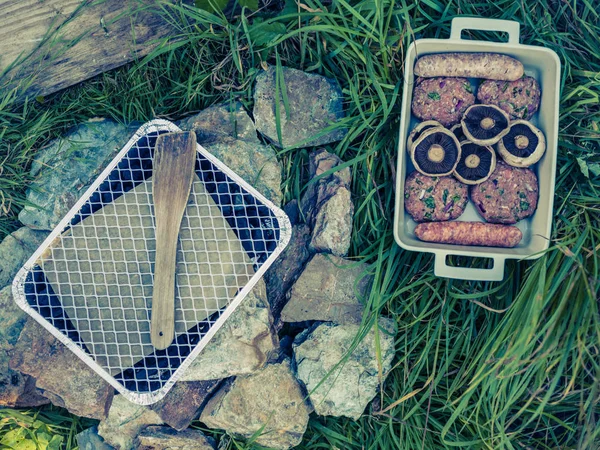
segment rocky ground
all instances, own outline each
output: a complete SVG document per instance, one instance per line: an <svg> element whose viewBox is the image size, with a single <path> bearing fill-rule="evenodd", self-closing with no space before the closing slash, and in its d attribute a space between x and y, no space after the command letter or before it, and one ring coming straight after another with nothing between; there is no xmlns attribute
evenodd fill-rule
<svg viewBox="0 0 600 450"><path fill-rule="evenodd" d="M257 444L278 449L288 449L300 443L311 414L360 418L393 364L395 324L384 317L361 340L357 340L372 279L367 265L348 259L354 209L351 193L352 175L350 168L335 169L342 161L336 156L318 147L344 138L344 133L327 129L333 122L344 120L340 87L332 80L291 69L283 70L291 110L278 131L275 122L275 70L269 69L256 79L253 119L240 103L216 105L178 123L182 129L195 131L199 142L277 205L282 205L281 170L276 148L311 147L309 173L313 180L299 202L293 201L283 207L293 223L293 235L288 247L165 398L152 406L137 406L126 400L74 355L14 304L10 285L15 274L136 129L100 118L80 124L65 137L40 150L30 172L36 178L28 192L29 205L18 216L24 226L0 242L0 406L31 407L51 402L79 415L101 420L98 426L78 435L79 449L215 449L214 440L187 426L196 418L206 425L242 437L255 436ZM376 332L381 354L376 356Z"/></svg>

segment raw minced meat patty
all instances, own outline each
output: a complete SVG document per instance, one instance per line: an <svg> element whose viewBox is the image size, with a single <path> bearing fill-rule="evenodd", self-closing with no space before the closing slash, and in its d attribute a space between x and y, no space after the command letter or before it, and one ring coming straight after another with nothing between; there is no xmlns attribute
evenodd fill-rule
<svg viewBox="0 0 600 450"><path fill-rule="evenodd" d="M405 208L416 222L431 221L445 221L458 218L464 212L468 199L468 190L467 186L451 176L437 177L430 177L415 171L406 178L404 191L405 193Z"/></svg>
<svg viewBox="0 0 600 450"><path fill-rule="evenodd" d="M439 78L422 79L418 80L414 90L412 105L413 114L421 120L436 120L446 127L449 127L459 122L467 108L475 103L475 97L473 88L466 78Z"/></svg>
<svg viewBox="0 0 600 450"><path fill-rule="evenodd" d="M538 179L531 169L511 167L502 161L498 161L495 170L487 181L471 187L471 200L481 216L488 222L495 223L512 224L533 214L537 206L539 194Z"/></svg>
<svg viewBox="0 0 600 450"><path fill-rule="evenodd" d="M508 81L486 80L479 87L477 94L477 98L481 103L495 105L499 107L508 113L512 119L523 119L527 120L531 118L539 108L541 93L540 87L537 81L533 77L525 76L518 80L510 82Z"/></svg>

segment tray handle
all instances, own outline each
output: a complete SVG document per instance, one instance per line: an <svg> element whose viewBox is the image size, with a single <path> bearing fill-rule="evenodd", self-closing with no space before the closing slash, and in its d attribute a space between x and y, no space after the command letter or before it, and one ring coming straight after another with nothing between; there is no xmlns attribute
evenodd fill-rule
<svg viewBox="0 0 600 450"><path fill-rule="evenodd" d="M505 257L501 256L485 256L493 259L493 265L491 269L475 268L470 268L450 266L446 264L446 257L453 254L446 252L436 252L434 267L434 274L439 277L467 280L480 281L502 281L504 277Z"/></svg>
<svg viewBox="0 0 600 450"><path fill-rule="evenodd" d="M506 32L508 35L508 43L514 44L518 44L520 40L520 24L515 21L496 19L469 17L455 17L451 23L451 28L450 39L455 40L461 40L461 34L463 30L472 30L495 31Z"/></svg>

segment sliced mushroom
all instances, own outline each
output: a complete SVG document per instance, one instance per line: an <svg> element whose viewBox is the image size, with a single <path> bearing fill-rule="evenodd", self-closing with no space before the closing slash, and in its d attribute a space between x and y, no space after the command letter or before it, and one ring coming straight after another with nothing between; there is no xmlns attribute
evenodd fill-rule
<svg viewBox="0 0 600 450"><path fill-rule="evenodd" d="M461 151L460 144L452 132L446 129L438 127L430 129L422 133L420 137L416 140L411 149L411 159L415 167L420 173L430 176L443 176L451 174L454 170L460 158Z"/></svg>
<svg viewBox="0 0 600 450"><path fill-rule="evenodd" d="M546 149L546 143L544 135L541 131L526 120L517 120L511 122L509 131L498 143L498 151L500 155L506 163L514 167L527 167L539 161L543 155Z"/></svg>
<svg viewBox="0 0 600 450"><path fill-rule="evenodd" d="M496 166L496 155L493 149L488 146L484 146L468 141L461 141L461 157L454 172L454 176L460 181L469 185L473 185L481 183L489 178Z"/></svg>
<svg viewBox="0 0 600 450"><path fill-rule="evenodd" d="M461 124L464 133L467 139L474 143L485 146L497 143L509 130L509 117L507 113L498 107L493 105L483 105L480 104L469 107L465 112Z"/></svg>
<svg viewBox="0 0 600 450"><path fill-rule="evenodd" d="M432 120L428 120L420 123L411 131L407 140L407 144L406 146L407 152L410 152L414 142L420 137L423 132L431 128L443 127L438 121Z"/></svg>

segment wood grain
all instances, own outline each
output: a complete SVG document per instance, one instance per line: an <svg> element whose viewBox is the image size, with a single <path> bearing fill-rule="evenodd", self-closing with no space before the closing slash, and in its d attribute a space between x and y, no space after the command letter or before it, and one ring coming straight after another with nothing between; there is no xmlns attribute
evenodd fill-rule
<svg viewBox="0 0 600 450"><path fill-rule="evenodd" d="M0 73L4 72L0 78L0 91L20 87L21 98L34 95L46 95L68 87L106 71L115 68L147 54L160 43L177 34L176 27L167 21L160 12L163 6L168 6L169 1L151 0L0 0Z"/></svg>
<svg viewBox="0 0 600 450"><path fill-rule="evenodd" d="M156 253L151 320L151 339L154 346L160 350L167 348L173 341L174 335L175 305L175 277L178 237L182 219L188 200L195 171L196 151L196 136L193 132L171 133L159 136L156 143L153 167L153 196L156 227Z"/></svg>

